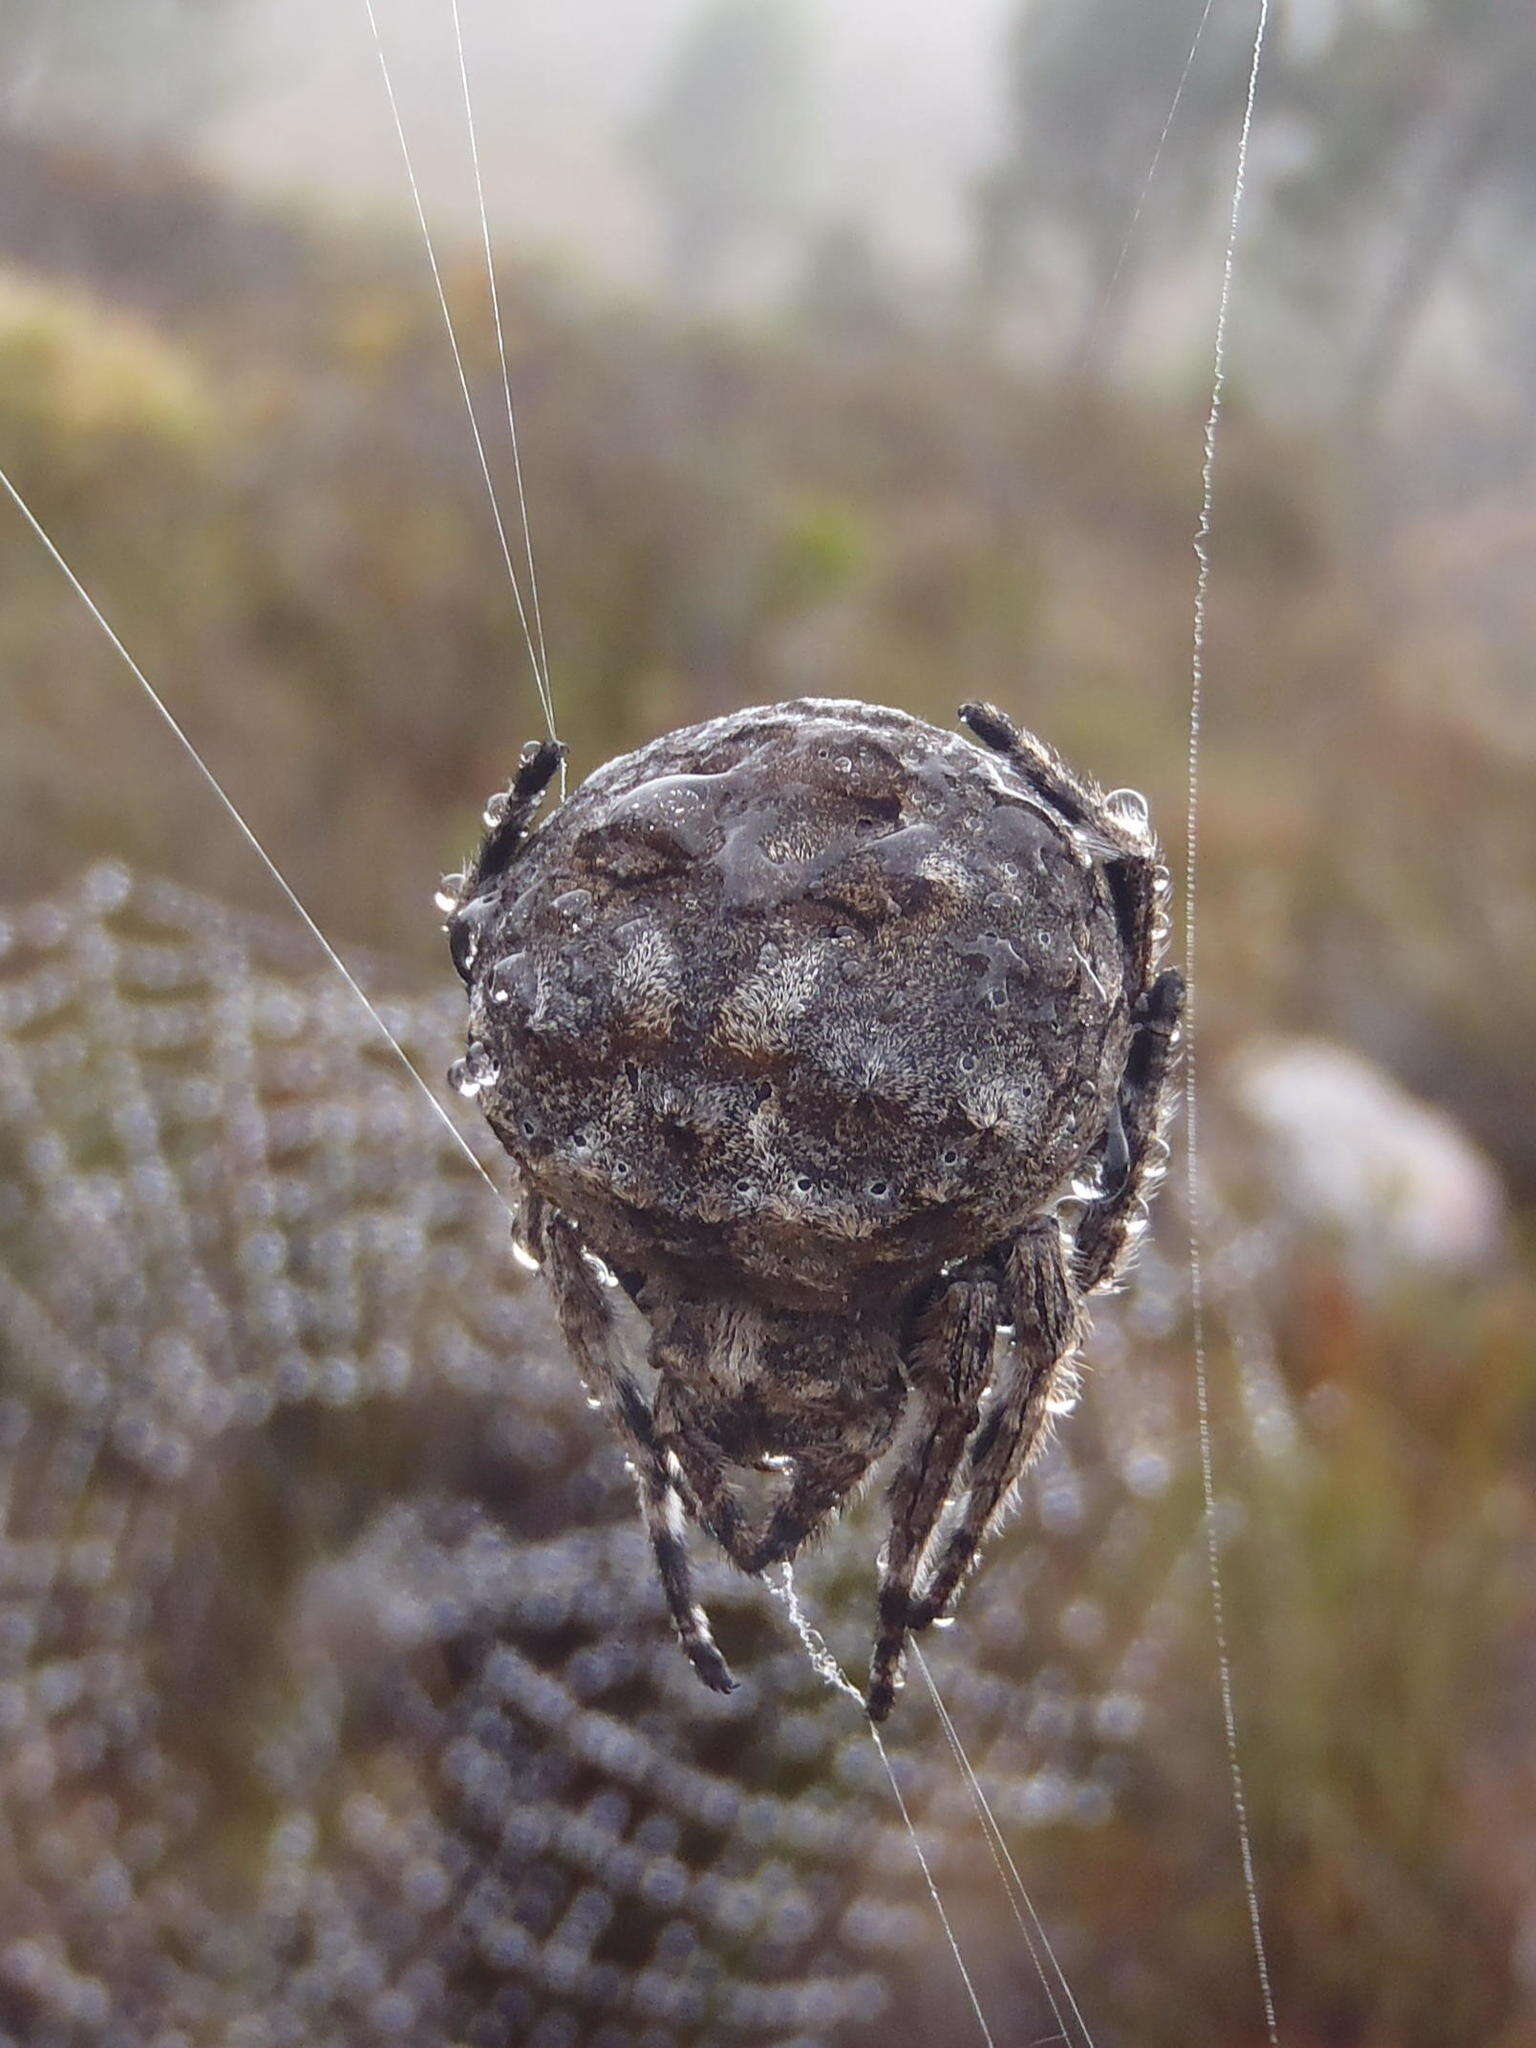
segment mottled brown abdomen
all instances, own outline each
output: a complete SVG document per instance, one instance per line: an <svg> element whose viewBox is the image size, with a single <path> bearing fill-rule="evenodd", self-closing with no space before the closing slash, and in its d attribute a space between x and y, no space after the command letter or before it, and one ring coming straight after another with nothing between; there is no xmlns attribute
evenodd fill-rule
<svg viewBox="0 0 1536 2048"><path fill-rule="evenodd" d="M1123 943L1096 851L998 758L905 714L849 702L806 700L746 711L674 734L602 768L572 795L463 917L473 937L470 1057L461 1073L531 1185L579 1222L587 1241L618 1267L674 1262L780 1299L831 1304L1002 1240L1059 1189L1102 1133L1129 1039Z"/></svg>

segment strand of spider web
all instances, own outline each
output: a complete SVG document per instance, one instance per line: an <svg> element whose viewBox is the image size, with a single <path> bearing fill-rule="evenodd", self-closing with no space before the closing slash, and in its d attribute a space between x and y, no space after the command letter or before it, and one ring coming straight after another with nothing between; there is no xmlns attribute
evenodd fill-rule
<svg viewBox="0 0 1536 2048"><path fill-rule="evenodd" d="M1138 229L1163 153L1176 118L1215 0L1206 1L1144 178L1111 274L1100 301L1083 355L1084 364L1092 361L1098 339Z"/></svg>
<svg viewBox="0 0 1536 2048"><path fill-rule="evenodd" d="M988 2048L996 2045L928 1859L879 1730L865 1715L863 1697L848 1679L822 1634L812 1625L802 1609L794 1582L792 1566L785 1562L780 1581L764 1580L771 1594L781 1602L817 1676L832 1690L849 1696L861 1714L883 1766L980 2031Z"/></svg>
<svg viewBox="0 0 1536 2048"><path fill-rule="evenodd" d="M511 1215L516 1214L426 1080L268 852L214 772L73 569L5 469L0 466L0 484L135 680L335 971L381 1035L472 1168Z"/></svg>
<svg viewBox="0 0 1536 2048"><path fill-rule="evenodd" d="M1238 147L1214 339L1211 400L1204 433L1201 513L1193 545L1197 562L1190 681L1186 830L1186 879L1184 929L1187 1000L1184 1027L1187 1198L1193 1346L1208 1571L1226 1751L1254 1956L1269 2043L1279 2048L1278 2027L1267 1956L1239 1744L1235 1694L1220 1567L1217 1498L1204 1310L1199 1196L1195 1017L1199 779L1217 441L1227 375L1227 329L1259 74L1269 16L1269 0L1260 0Z"/></svg>
<svg viewBox="0 0 1536 2048"><path fill-rule="evenodd" d="M546 690L551 690L548 660L507 353L504 323L483 179L481 157L463 33L460 0L450 2L479 217L488 289L495 327L508 430L529 581L529 589L535 632Z"/></svg>
<svg viewBox="0 0 1536 2048"><path fill-rule="evenodd" d="M1041 1959L1041 1945L1087 2048L1094 2048L1094 2039L1010 1851L1005 1838L919 1644L914 1639L911 1648L955 1758L963 1770L995 1866L1059 2032L1057 2039L1071 2043L1066 2018Z"/></svg>
<svg viewBox="0 0 1536 2048"><path fill-rule="evenodd" d="M534 674L536 688L550 738L557 739L554 707L519 581L484 442L474 406L467 373L400 108L373 0L362 0L372 35L386 96L453 361L457 379L496 530L499 545ZM564 767L562 762L562 794L564 789Z"/></svg>

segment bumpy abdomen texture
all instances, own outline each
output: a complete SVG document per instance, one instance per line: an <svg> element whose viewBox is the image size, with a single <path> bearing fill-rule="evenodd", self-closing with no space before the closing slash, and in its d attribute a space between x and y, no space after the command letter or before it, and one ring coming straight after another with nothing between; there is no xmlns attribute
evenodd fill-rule
<svg viewBox="0 0 1536 2048"><path fill-rule="evenodd" d="M681 1260L808 1302L851 1298L875 1273L894 1278L991 1245L1053 1195L1101 1134L1128 1038L1124 959L1110 897L1091 851L1004 765L962 739L897 712L810 699L738 714L671 735L598 771L555 812L472 916L478 936L471 995L472 1071L491 1121L531 1183L581 1222L591 1243L620 1265Z"/></svg>

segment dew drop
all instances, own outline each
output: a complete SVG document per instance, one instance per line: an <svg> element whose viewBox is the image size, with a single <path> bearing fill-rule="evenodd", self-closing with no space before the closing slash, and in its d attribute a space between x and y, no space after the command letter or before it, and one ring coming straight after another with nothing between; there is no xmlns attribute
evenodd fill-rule
<svg viewBox="0 0 1536 2048"><path fill-rule="evenodd" d="M582 1253L583 1261L603 1288L615 1288L618 1284L617 1276L605 1261L597 1254L585 1247ZM594 1401L591 1405L600 1405Z"/></svg>
<svg viewBox="0 0 1536 2048"><path fill-rule="evenodd" d="M447 1077L449 1085L467 1099L474 1099L499 1079L500 1069L482 1042L476 1040L471 1043L465 1057L449 1068Z"/></svg>
<svg viewBox="0 0 1536 2048"><path fill-rule="evenodd" d="M1149 825L1149 811L1146 799L1140 792L1129 788L1121 788L1109 793L1105 800L1105 809L1110 818L1126 825L1139 832L1145 832Z"/></svg>

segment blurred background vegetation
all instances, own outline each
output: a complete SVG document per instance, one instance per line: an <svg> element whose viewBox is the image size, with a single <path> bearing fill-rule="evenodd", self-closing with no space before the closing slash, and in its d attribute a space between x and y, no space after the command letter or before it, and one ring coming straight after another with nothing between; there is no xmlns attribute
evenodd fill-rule
<svg viewBox="0 0 1536 2048"><path fill-rule="evenodd" d="M1201 828L1203 1077L1210 1082L1221 1411L1233 1433L1232 1633L1260 1870L1288 2048L1536 2044L1536 1757L1531 1746L1536 1140L1536 514L1536 29L1522 0L1293 0L1278 6L1259 95L1218 471ZM465 7L556 705L577 773L672 724L795 692L870 697L947 721L962 698L996 699L1107 784L1143 788L1171 846L1181 842L1195 524L1214 317L1252 10L1198 0L987 0L943 10L851 0L581 0L551 22L486 2ZM12 0L0 29L0 458L326 931L414 991L443 976L430 895L540 718L361 11L237 0ZM0 521L0 900L24 905L104 859L267 913L265 880L33 541ZM1258 2043L1200 1585L1150 1757L1102 1831L1031 1836L1031 1869L1080 1929L1105 2041ZM472 383L500 479L497 369L447 10L379 2ZM1191 1427L1178 1307L1153 1381ZM1244 1405L1259 1359L1289 1421L1278 1449ZM1142 1371L1135 1344L1111 1341L1104 1372Z"/></svg>

